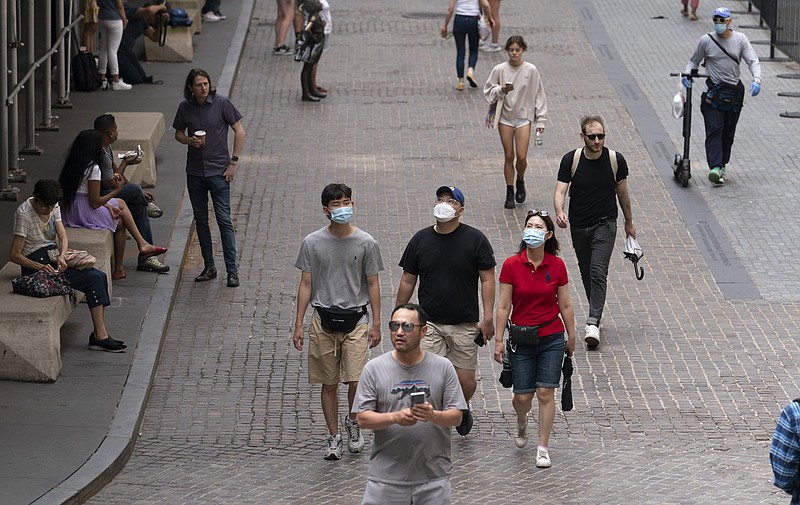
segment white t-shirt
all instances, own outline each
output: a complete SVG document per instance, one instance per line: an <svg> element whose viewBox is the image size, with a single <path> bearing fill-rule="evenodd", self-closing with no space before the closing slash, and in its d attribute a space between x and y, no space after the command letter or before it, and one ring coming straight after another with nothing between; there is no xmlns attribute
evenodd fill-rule
<svg viewBox="0 0 800 505"><path fill-rule="evenodd" d="M480 6L478 0L457 0L454 13L458 15L470 16L475 17L480 16Z"/></svg>
<svg viewBox="0 0 800 505"><path fill-rule="evenodd" d="M320 19L325 22L324 33L326 36L332 33L333 26L332 21L329 2L326 0L320 0L322 7L320 15Z"/></svg>
<svg viewBox="0 0 800 505"><path fill-rule="evenodd" d="M25 238L22 254L26 256L41 248L52 245L57 245L57 240L56 223L61 221L60 205L56 204L47 222L43 222L38 215L32 205L33 197L30 197L19 206L15 213L13 229L13 234L20 236Z"/></svg>
<svg viewBox="0 0 800 505"><path fill-rule="evenodd" d="M88 181L101 181L101 173L99 165L94 165L90 168L87 168L83 178L79 187L77 191L79 193L88 193Z"/></svg>

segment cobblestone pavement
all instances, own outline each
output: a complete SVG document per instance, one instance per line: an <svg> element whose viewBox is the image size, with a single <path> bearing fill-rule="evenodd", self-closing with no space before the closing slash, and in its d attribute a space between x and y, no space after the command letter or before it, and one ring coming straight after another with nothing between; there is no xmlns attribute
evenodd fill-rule
<svg viewBox="0 0 800 505"><path fill-rule="evenodd" d="M513 253L525 209L503 210L500 141L482 126L486 105L478 91L454 92L453 43L436 37L446 3L334 1L332 46L320 63L319 82L332 90L320 105L299 102L299 64L270 54L276 5L271 0L258 0L232 97L244 113L248 139L233 197L242 286L232 291L221 281L197 284L190 280L203 265L195 246L187 261L139 441L125 469L90 503L271 503L360 503L369 456L346 454L340 463L321 460L325 429L319 406L319 389L307 385L304 355L289 345L298 275L293 265L300 239L325 223L317 198L323 185L336 179L354 186L358 226L373 234L381 245L387 270L381 278L386 321L401 272L396 265L410 234L429 223L435 186L455 182L467 195L465 222L481 228L491 239L499 261ZM765 176L739 167L723 190L707 187L698 176L690 191L702 191L716 215L725 223L764 299L755 301L726 301L703 262L625 108L600 67L570 3L538 1L503 3L503 34L521 33L532 43L528 58L540 67L548 94L550 116L544 150L530 159L528 207L549 208L560 155L577 145L578 116L598 112L608 121L608 145L624 153L632 168L631 183L635 217L646 254L646 279L638 283L619 250L612 264L604 343L599 352L576 354L575 411L557 414L552 441L553 469L535 470L533 448L516 450L510 437L514 416L509 393L497 384L499 369L485 349L480 356L475 429L466 440L454 435L454 503L785 503L785 498L771 485L767 446L780 406L799 391L796 286L789 282L797 266L756 260L768 246L752 224L766 214L768 188ZM664 31L639 33L657 12L619 0L594 0L613 39L654 103L665 103L654 120L678 129L665 113L674 83L663 75L683 64L704 27L676 17L678 3L662 1ZM778 147L779 119L753 106L744 114L736 159L762 156L790 178L789 151ZM769 219L761 229L778 242L792 224ZM579 275L567 234L558 232L571 278ZM475 74L480 82L503 56L482 54ZM572 281L577 321L585 318L586 302ZM649 52L648 37L657 43L663 68ZM767 87L764 103L778 103ZM387 336L374 355L391 347Z"/></svg>

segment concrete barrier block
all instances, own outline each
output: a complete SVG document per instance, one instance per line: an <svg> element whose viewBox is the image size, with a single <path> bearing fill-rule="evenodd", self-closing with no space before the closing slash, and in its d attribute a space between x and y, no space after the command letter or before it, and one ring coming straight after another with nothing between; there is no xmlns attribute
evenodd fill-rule
<svg viewBox="0 0 800 505"><path fill-rule="evenodd" d="M115 117L118 129L118 139L113 145L114 156L141 146L144 153L143 159L141 163L127 167L125 175L130 182L138 184L146 188L154 187L157 182L157 174L155 156L156 150L165 132L165 122L163 112L107 112ZM114 160L119 161L118 157Z"/></svg>
<svg viewBox="0 0 800 505"><path fill-rule="evenodd" d="M145 48L145 56L147 61L180 62L192 62L194 54L192 37L195 29L193 26L185 27L169 27L167 31L165 45L162 46L146 37L144 38Z"/></svg>
<svg viewBox="0 0 800 505"><path fill-rule="evenodd" d="M109 299L112 295L113 289L111 275L113 262L112 261L114 248L112 231L104 230L95 230L80 228L74 228L66 227L69 244L69 248L77 250L84 250L94 256L97 260L95 267L104 272L107 276L109 291Z"/></svg>

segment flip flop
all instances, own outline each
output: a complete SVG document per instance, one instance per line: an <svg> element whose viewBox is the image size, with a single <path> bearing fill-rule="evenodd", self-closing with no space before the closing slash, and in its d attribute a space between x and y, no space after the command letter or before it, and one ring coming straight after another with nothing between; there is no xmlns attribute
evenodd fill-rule
<svg viewBox="0 0 800 505"><path fill-rule="evenodd" d="M149 257L154 256L161 255L167 252L168 249L163 247L154 246L154 250L150 252L146 253L140 253L141 258L142 257Z"/></svg>
<svg viewBox="0 0 800 505"><path fill-rule="evenodd" d="M122 274L112 274L112 280L119 280L124 279L127 277L127 273L126 272L122 272Z"/></svg>

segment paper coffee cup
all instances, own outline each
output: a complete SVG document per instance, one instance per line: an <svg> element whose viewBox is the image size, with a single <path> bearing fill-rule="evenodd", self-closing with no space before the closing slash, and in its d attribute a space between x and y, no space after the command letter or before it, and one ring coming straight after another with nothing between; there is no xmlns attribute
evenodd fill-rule
<svg viewBox="0 0 800 505"><path fill-rule="evenodd" d="M197 130L196 132L195 130L194 136L200 139L201 141L201 146L205 145L205 141L206 131L201 130Z"/></svg>

